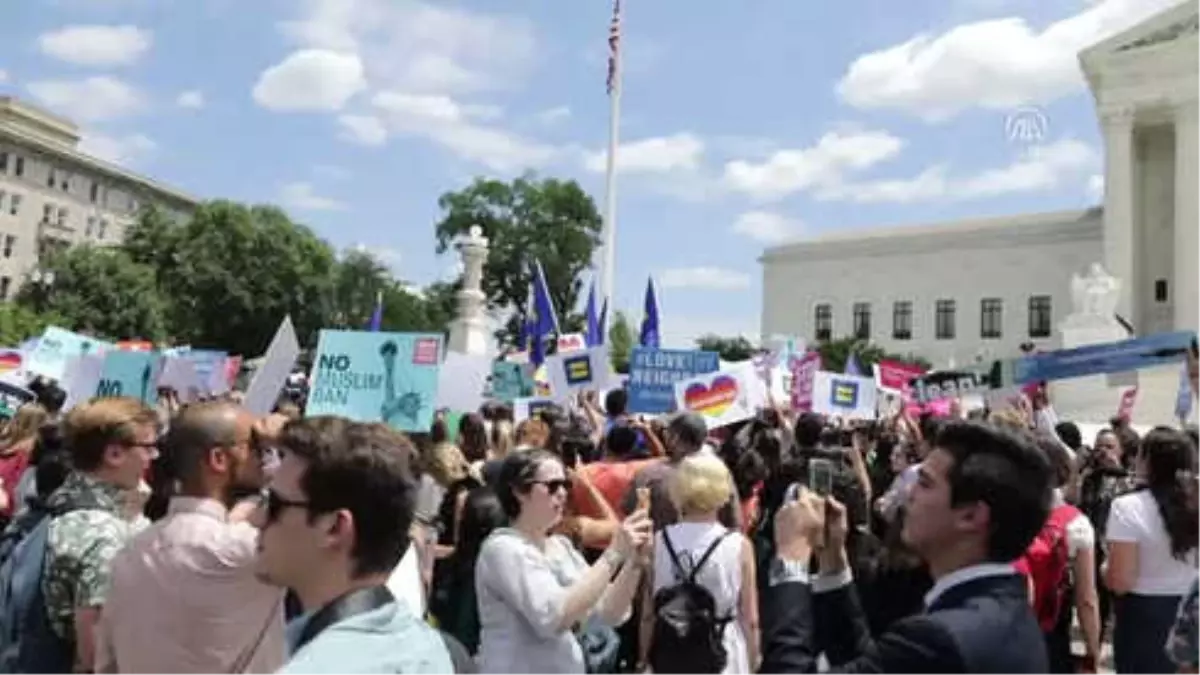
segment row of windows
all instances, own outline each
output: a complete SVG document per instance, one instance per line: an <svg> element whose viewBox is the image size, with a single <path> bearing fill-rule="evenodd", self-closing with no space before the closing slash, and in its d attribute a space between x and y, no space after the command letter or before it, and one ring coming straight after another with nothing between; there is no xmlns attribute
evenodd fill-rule
<svg viewBox="0 0 1200 675"><path fill-rule="evenodd" d="M117 190L107 190L99 180L91 179L86 193L91 204L102 204L106 207L122 209L134 214L140 209L140 201ZM0 150L0 174L10 174L23 179L27 172L27 162L25 157ZM73 175L65 170L50 166L46 174L45 183L49 189L70 193Z"/></svg>
<svg viewBox="0 0 1200 675"><path fill-rule="evenodd" d="M61 227L68 227L69 209L48 202L43 205L43 211L42 222L47 223L54 223ZM21 194L10 194L0 189L0 214L8 213L14 216L19 215L23 199ZM92 215L87 218L86 236L90 237L94 234L99 239L104 239L110 223L108 219Z"/></svg>
<svg viewBox="0 0 1200 675"><path fill-rule="evenodd" d="M1039 295L1030 297L1028 303L1028 334L1030 338L1047 338L1051 336L1052 324L1051 296ZM981 301L981 319L980 334L982 339L999 339L1003 337L1003 301L998 298L986 298ZM956 317L957 303L952 299L935 300L935 338L941 340L951 340L957 337ZM896 340L913 340L913 301L898 301L893 303L892 322L892 338ZM871 303L857 302L852 307L852 336L866 340L871 338ZM814 322L816 339L820 341L829 340L833 337L833 309L831 304L818 304L815 308Z"/></svg>

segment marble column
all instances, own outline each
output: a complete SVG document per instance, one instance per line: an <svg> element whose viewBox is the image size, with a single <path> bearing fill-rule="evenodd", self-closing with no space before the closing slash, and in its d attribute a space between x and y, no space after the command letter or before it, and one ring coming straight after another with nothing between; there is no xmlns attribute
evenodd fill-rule
<svg viewBox="0 0 1200 675"><path fill-rule="evenodd" d="M1197 131L1198 108L1196 100L1182 102L1174 109L1175 133L1174 226L1174 282L1173 287L1174 329L1179 330L1198 330L1198 305L1200 301L1200 279L1197 269L1200 252L1200 217L1197 212L1200 198L1200 172L1198 168L1198 145L1200 141Z"/></svg>
<svg viewBox="0 0 1200 675"><path fill-rule="evenodd" d="M1133 132L1134 110L1131 106L1100 110L1105 140L1104 259L1103 264L1108 273L1120 280L1121 287L1116 309L1117 313L1128 321L1136 323L1139 317L1135 315L1134 298L1138 297L1135 267L1134 176Z"/></svg>

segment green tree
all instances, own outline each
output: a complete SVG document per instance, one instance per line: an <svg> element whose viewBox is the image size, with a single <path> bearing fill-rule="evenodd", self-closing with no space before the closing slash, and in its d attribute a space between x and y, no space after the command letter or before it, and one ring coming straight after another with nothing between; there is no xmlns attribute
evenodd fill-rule
<svg viewBox="0 0 1200 675"><path fill-rule="evenodd" d="M530 280L530 265L535 261L541 262L563 333L581 330L584 318L575 311L583 285L581 275L589 266L598 245L602 222L593 200L576 182L551 179L537 180L530 174L509 183L479 178L461 191L444 193L438 201L444 215L436 226L437 254L448 252L458 237L467 235L472 226L479 226L489 241L489 251L483 278L483 290L493 311L516 310L497 337L508 344L514 344L519 333L519 318L525 314Z"/></svg>
<svg viewBox="0 0 1200 675"><path fill-rule="evenodd" d="M845 337L821 342L816 346L822 358L822 368L827 371L842 372L849 357L852 352L856 355L858 362L863 369L865 373L870 373L874 364L881 360L890 360L920 365L926 368L931 367L928 362L911 354L903 355L888 352L878 345L851 337Z"/></svg>
<svg viewBox="0 0 1200 675"><path fill-rule="evenodd" d="M52 285L25 283L15 299L18 304L37 312L49 312L62 317L65 327L94 333L112 340L139 338L162 341L167 335L167 305L156 285L155 271L151 267L134 262L128 254L120 248L96 247L84 244L56 253L43 263L43 268L54 274Z"/></svg>
<svg viewBox="0 0 1200 675"><path fill-rule="evenodd" d="M156 268L158 281L170 303L170 320L177 337L197 345L257 356L265 349L283 317L290 314L302 343L315 344L316 334L335 310L334 284L337 261L331 247L306 227L293 222L278 208L267 206L248 207L223 200L201 205L188 223L165 228L159 223L140 222L131 234L134 241L158 241L171 248L156 257L171 264ZM139 256L149 255L145 249L139 249Z"/></svg>
<svg viewBox="0 0 1200 675"><path fill-rule="evenodd" d="M697 348L701 350L717 352L722 360L733 362L747 360L758 350L747 338L740 336L730 338L709 334L696 339Z"/></svg>
<svg viewBox="0 0 1200 675"><path fill-rule="evenodd" d="M39 313L15 303L0 303L0 345L15 347L29 338L40 336L48 325L57 325L64 327L69 325L64 318L50 313Z"/></svg>
<svg viewBox="0 0 1200 675"><path fill-rule="evenodd" d="M614 371L620 374L628 374L629 370L632 351L634 344L634 334L627 317L623 312L617 311L609 329L608 337L609 353Z"/></svg>
<svg viewBox="0 0 1200 675"><path fill-rule="evenodd" d="M369 253L361 251L352 251L345 254L336 264L333 286L333 297L331 325L352 329L360 329L367 325L373 313L378 295L395 286L395 282L385 265Z"/></svg>

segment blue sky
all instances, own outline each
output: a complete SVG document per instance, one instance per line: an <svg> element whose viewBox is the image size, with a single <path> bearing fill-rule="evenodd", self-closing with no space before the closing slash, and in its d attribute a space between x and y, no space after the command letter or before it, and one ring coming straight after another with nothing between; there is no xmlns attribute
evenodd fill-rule
<svg viewBox="0 0 1200 675"><path fill-rule="evenodd" d="M659 281L665 341L682 347L700 332L757 334L761 301L760 255L765 246L831 231L1088 206L1102 195L1102 149L1091 97L1078 70L1075 52L1171 4L1171 0L792 0L625 0L616 303L638 320L647 274ZM24 0L9 3L0 31L0 88L77 120L85 132L84 148L198 195L279 204L341 249L365 245L407 280L420 285L453 274L454 260L433 256L437 196L481 176L509 177L530 168L543 175L577 178L601 205L609 107L604 86L610 0ZM1013 116L1045 120L1045 133L1038 142L1014 142L1005 131Z"/></svg>

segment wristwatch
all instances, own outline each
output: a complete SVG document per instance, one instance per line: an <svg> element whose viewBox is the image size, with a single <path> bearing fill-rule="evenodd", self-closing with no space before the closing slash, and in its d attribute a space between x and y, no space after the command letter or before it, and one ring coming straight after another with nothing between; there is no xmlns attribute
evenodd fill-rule
<svg viewBox="0 0 1200 675"><path fill-rule="evenodd" d="M777 557L771 563L768 578L769 586L774 586L779 584L797 582L806 584L810 582L810 577L807 562L788 560Z"/></svg>

